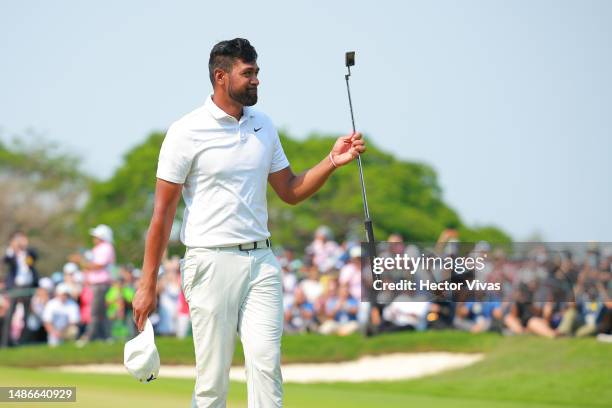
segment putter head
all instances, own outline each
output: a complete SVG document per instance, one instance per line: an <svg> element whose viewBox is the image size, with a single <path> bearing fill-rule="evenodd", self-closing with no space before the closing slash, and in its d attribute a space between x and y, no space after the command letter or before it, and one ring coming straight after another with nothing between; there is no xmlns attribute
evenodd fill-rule
<svg viewBox="0 0 612 408"><path fill-rule="evenodd" d="M355 53L354 51L350 51L345 53L345 64L347 67L354 66L355 64Z"/></svg>

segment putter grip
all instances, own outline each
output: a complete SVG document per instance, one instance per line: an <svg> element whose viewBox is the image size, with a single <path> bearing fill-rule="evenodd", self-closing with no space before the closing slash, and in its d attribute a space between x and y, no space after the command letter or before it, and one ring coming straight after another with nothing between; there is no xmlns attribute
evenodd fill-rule
<svg viewBox="0 0 612 408"><path fill-rule="evenodd" d="M368 254L371 258L376 256L376 242L374 236L372 221L368 219L364 221L364 222L366 233L368 244Z"/></svg>
<svg viewBox="0 0 612 408"><path fill-rule="evenodd" d="M372 281L379 279L374 272L374 259L377 255L376 254L376 242L374 236L372 221L368 217L364 222L368 242L367 245L367 258L369 263L372 276ZM377 301L377 296L370 293L369 298L372 307L378 310L379 315L382 315L382 313L384 306ZM371 319L371 314L368 314L367 323L368 327L372 326Z"/></svg>

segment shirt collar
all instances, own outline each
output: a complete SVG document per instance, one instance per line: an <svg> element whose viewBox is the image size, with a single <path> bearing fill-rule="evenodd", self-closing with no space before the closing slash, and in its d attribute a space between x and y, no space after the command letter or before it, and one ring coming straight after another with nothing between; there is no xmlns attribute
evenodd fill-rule
<svg viewBox="0 0 612 408"><path fill-rule="evenodd" d="M204 104L205 107L217 121L224 118L231 118L235 119L220 108L216 105L212 99L212 93L207 98ZM253 118L255 116L253 109L249 106L243 106L243 117L241 120L245 117Z"/></svg>

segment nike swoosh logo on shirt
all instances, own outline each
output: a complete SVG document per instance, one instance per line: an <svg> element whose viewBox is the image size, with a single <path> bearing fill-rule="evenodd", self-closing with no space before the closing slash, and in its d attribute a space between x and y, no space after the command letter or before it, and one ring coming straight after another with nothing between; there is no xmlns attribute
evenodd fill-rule
<svg viewBox="0 0 612 408"><path fill-rule="evenodd" d="M257 132L263 128L261 127L259 128L254 128L254 131Z"/></svg>

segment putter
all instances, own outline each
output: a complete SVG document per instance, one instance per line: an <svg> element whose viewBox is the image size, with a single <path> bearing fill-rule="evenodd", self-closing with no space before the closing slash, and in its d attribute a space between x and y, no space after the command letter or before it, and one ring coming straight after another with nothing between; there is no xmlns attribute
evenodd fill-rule
<svg viewBox="0 0 612 408"><path fill-rule="evenodd" d="M364 180L361 156L358 155L357 159L361 188L364 213L365 219L364 223L366 231L367 240L369 245L375 245L375 241L373 231L372 222L370 217ZM349 79L351 74L350 67L355 65L355 51L346 52L345 58L345 62L348 72L345 76L351 118L353 134L356 131L352 101L350 90Z"/></svg>
<svg viewBox="0 0 612 408"><path fill-rule="evenodd" d="M362 166L361 157L359 154L357 159L361 188L364 213L364 223L367 241L367 256L369 260L373 280L378 279L374 273L373 262L376 253L376 244L373 231L372 221L370 217ZM353 134L356 130L351 95L350 91L349 78L351 74L350 67L355 65L355 51L350 51L345 53L345 64L348 71L345 77L351 118ZM368 315L366 335L374 334L375 328L372 327L370 315ZM372 304L372 306L377 308L382 317L382 306L375 299Z"/></svg>

